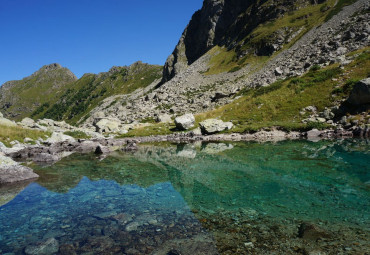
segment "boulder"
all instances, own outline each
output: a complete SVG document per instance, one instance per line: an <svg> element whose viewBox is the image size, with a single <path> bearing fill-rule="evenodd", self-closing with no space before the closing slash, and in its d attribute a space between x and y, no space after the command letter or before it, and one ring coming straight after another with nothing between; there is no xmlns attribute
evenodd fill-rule
<svg viewBox="0 0 370 255"><path fill-rule="evenodd" d="M370 78L365 78L367 79L364 79L355 84L348 99L348 102L354 105L369 104L370 104Z"/></svg>
<svg viewBox="0 0 370 255"><path fill-rule="evenodd" d="M15 122L5 118L1 117L0 118L0 125L14 127L12 126L17 126L17 124Z"/></svg>
<svg viewBox="0 0 370 255"><path fill-rule="evenodd" d="M40 176L34 173L32 169L21 165L10 158L0 154L0 184L7 183L15 183L13 182L23 181L36 178Z"/></svg>
<svg viewBox="0 0 370 255"><path fill-rule="evenodd" d="M19 123L24 126L31 127L35 125L35 121L32 119L27 117L23 119L23 120Z"/></svg>
<svg viewBox="0 0 370 255"><path fill-rule="evenodd" d="M0 111L0 118L3 118L3 115Z"/></svg>
<svg viewBox="0 0 370 255"><path fill-rule="evenodd" d="M199 123L201 130L203 134L212 134L226 130L230 130L233 126L234 125L230 122L223 122L222 120L214 119L208 119Z"/></svg>
<svg viewBox="0 0 370 255"><path fill-rule="evenodd" d="M317 138L321 136L322 132L317 129L313 129L307 132L307 137L308 139Z"/></svg>
<svg viewBox="0 0 370 255"><path fill-rule="evenodd" d="M284 73L282 69L280 67L276 67L278 68L275 68L275 74L276 76L280 76Z"/></svg>
<svg viewBox="0 0 370 255"><path fill-rule="evenodd" d="M53 155L48 153L37 153L39 154L35 154L32 158L31 156L32 161L37 162L45 162L43 163L55 162L59 160L60 159L57 155Z"/></svg>
<svg viewBox="0 0 370 255"><path fill-rule="evenodd" d="M76 141L73 137L63 134L64 133L53 132L51 137L46 140L46 142L51 144L53 143L70 142L76 142Z"/></svg>
<svg viewBox="0 0 370 255"><path fill-rule="evenodd" d="M28 255L47 255L56 254L59 250L59 245L58 241L54 238L50 238L47 240L37 245L29 246L25 249L25 253Z"/></svg>
<svg viewBox="0 0 370 255"><path fill-rule="evenodd" d="M101 145L97 142L91 141L82 141L79 146L75 149L76 151L82 153L86 153L95 152L96 148Z"/></svg>
<svg viewBox="0 0 370 255"><path fill-rule="evenodd" d="M158 115L156 119L156 122L163 122L161 123L171 122L172 120L170 115L166 114L161 114L163 115Z"/></svg>
<svg viewBox="0 0 370 255"><path fill-rule="evenodd" d="M0 144L0 153L4 151L2 150L6 150L7 148L1 141Z"/></svg>
<svg viewBox="0 0 370 255"><path fill-rule="evenodd" d="M191 131L192 134L196 136L198 136L202 135L202 131L201 131L200 127L197 128Z"/></svg>
<svg viewBox="0 0 370 255"><path fill-rule="evenodd" d="M193 115L194 114L186 114L175 118L175 123L176 127L180 130L187 130L193 127L195 123L195 119Z"/></svg>
<svg viewBox="0 0 370 255"><path fill-rule="evenodd" d="M96 132L103 133L120 132L120 127L119 129L120 123L118 120L116 120L104 118L99 120L93 125L96 127Z"/></svg>
<svg viewBox="0 0 370 255"><path fill-rule="evenodd" d="M94 153L98 155L100 155L109 154L110 152L110 151L109 147L100 145L98 146L97 146Z"/></svg>
<svg viewBox="0 0 370 255"><path fill-rule="evenodd" d="M38 120L37 123L42 126L49 127L54 127L54 120L50 119L41 119L43 120Z"/></svg>
<svg viewBox="0 0 370 255"><path fill-rule="evenodd" d="M24 143L30 143L34 142L34 140L30 138L26 137L24 140Z"/></svg>
<svg viewBox="0 0 370 255"><path fill-rule="evenodd" d="M121 148L121 151L126 152L130 152L137 151L138 149L137 144L134 142L129 142L125 147Z"/></svg>

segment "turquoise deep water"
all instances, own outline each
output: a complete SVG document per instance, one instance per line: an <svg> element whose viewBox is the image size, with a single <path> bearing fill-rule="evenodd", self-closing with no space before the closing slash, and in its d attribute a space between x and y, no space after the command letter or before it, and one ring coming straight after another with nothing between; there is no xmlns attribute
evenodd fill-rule
<svg viewBox="0 0 370 255"><path fill-rule="evenodd" d="M317 249L328 254L366 254L369 248L370 204L370 143L365 140L313 141L286 141L274 143L214 143L141 145L137 153L115 153L105 158L99 158L94 155L72 155L51 166L32 166L41 177L34 182L0 188L0 254L193 254L306 254ZM314 237L304 238L298 236L298 228L303 221L318 227Z"/></svg>

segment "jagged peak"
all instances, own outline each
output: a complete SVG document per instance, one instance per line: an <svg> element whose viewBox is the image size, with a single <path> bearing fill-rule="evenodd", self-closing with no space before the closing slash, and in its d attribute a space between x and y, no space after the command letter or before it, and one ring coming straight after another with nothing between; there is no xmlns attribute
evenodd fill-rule
<svg viewBox="0 0 370 255"><path fill-rule="evenodd" d="M53 64L45 65L39 70L45 70L47 71L52 70L61 69L62 67L60 64L56 63L51 63Z"/></svg>

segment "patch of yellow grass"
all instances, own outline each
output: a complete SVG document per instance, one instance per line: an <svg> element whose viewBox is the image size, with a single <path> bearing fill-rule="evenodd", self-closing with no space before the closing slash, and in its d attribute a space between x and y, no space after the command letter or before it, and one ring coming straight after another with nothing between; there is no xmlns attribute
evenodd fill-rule
<svg viewBox="0 0 370 255"><path fill-rule="evenodd" d="M36 140L39 138L46 138L46 135L50 136L50 132L43 132L41 131L28 129L20 127L13 127L0 125L0 142L4 143L6 146L10 146L10 142L16 140L20 142L23 142L25 138L30 138L34 140Z"/></svg>

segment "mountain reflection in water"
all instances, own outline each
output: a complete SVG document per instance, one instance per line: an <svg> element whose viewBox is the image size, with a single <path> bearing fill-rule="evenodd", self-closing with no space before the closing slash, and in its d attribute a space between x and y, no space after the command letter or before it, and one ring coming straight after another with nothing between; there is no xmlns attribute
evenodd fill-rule
<svg viewBox="0 0 370 255"><path fill-rule="evenodd" d="M239 232L243 225L241 221L260 217L285 220L318 222L362 228L368 236L370 198L369 193L370 170L369 143L365 140L336 140L313 143L308 141L286 141L275 143L216 143L142 145L137 153L114 153L101 161L94 155L73 155L49 167L33 166L40 177L36 183L30 184L12 200L0 208L0 253L11 252L18 254L30 252L52 238L57 241L59 252L63 255L73 251L78 254L92 251L96 254L166 254L170 252L184 254L216 254L227 248L246 243L238 236L229 242L228 238L234 234L214 230L230 215L231 222L237 223L234 231ZM0 189L4 203L12 198Z"/></svg>

